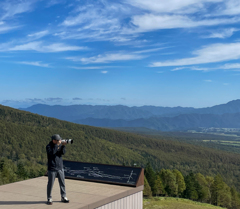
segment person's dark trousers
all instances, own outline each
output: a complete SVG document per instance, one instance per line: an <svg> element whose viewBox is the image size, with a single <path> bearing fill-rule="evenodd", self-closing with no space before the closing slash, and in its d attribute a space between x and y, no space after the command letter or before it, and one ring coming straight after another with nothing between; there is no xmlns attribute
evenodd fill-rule
<svg viewBox="0 0 240 209"><path fill-rule="evenodd" d="M47 193L47 197L48 199L52 198L51 194L55 179L57 177L59 182L61 197L66 197L65 183L64 178L65 180L64 171L65 170L51 171L48 170L48 178Z"/></svg>

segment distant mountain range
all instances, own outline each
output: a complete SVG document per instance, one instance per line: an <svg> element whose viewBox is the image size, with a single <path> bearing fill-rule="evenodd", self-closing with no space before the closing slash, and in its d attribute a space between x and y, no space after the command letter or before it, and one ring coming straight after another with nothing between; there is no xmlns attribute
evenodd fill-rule
<svg viewBox="0 0 240 209"><path fill-rule="evenodd" d="M228 128L240 128L240 113L233 114L225 114L221 115L207 114L185 114L174 117L162 117L156 118L158 117L145 118L137 119L128 121L120 119L119 120L103 119L89 118L76 121L76 123L88 125L100 127L143 127L151 129L159 130L164 131L182 131L191 129L195 129L201 127L205 127Z"/></svg>
<svg viewBox="0 0 240 209"><path fill-rule="evenodd" d="M52 106L40 104L32 106L28 108L20 108L23 110L42 115L81 124L103 127L144 127L163 131L184 130L201 127L213 127L240 128L240 100L229 101L228 103L205 108L179 107L159 107L153 106L131 107L120 105L113 106L99 105L94 106L90 105L78 105L64 106L58 105Z"/></svg>

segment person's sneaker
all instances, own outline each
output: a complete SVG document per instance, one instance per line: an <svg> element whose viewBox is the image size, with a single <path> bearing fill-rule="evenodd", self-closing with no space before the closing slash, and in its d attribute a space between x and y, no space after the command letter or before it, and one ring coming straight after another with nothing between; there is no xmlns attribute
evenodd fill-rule
<svg viewBox="0 0 240 209"><path fill-rule="evenodd" d="M62 197L61 202L68 203L69 203L69 199L68 201L67 197Z"/></svg>
<svg viewBox="0 0 240 209"><path fill-rule="evenodd" d="M50 199L52 198L48 199L47 203L48 205L52 205L52 199Z"/></svg>

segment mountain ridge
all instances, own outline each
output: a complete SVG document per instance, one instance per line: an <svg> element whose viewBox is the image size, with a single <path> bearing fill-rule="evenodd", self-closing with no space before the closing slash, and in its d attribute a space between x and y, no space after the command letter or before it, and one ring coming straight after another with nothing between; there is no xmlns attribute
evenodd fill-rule
<svg viewBox="0 0 240 209"><path fill-rule="evenodd" d="M129 107L122 105L107 106L105 105L76 105L66 106L56 105L52 106L41 104L35 105L28 108L23 108L20 110L28 111L42 115L81 124L103 127L144 127L164 131L186 130L188 129L201 127L234 128L239 128L238 112L240 114L240 99L234 100L227 103L204 108L180 107L161 107L153 106Z"/></svg>

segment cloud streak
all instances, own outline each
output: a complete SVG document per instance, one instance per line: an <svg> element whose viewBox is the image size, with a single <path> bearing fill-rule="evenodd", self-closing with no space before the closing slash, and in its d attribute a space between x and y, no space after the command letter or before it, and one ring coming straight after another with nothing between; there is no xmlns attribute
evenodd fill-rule
<svg viewBox="0 0 240 209"><path fill-rule="evenodd" d="M0 18L2 20L11 18L19 14L21 14L27 12L32 11L33 7L33 6L36 2L36 0L26 1L28 0L15 0L9 1L5 0L0 3L0 6L3 12L3 14Z"/></svg>
<svg viewBox="0 0 240 209"><path fill-rule="evenodd" d="M43 67L50 68L50 65L48 64L42 63L41 61L29 62L23 61L21 62L17 62L17 63L26 65L30 65L39 67Z"/></svg>
<svg viewBox="0 0 240 209"><path fill-rule="evenodd" d="M175 13L188 14L193 13L197 11L201 10L206 6L203 4L212 3L216 3L223 2L223 0L185 0L181 1L177 0L173 0L163 1L159 2L159 0L147 0L149 1L141 0L126 0L125 2L130 4L141 9L149 11L156 13Z"/></svg>
<svg viewBox="0 0 240 209"><path fill-rule="evenodd" d="M66 43L59 43L47 44L43 42L39 41L33 41L35 42L31 42L19 45L14 45L13 43L9 43L1 44L0 47L0 51L34 51L46 53L60 52L67 51L74 51L85 50L88 48L86 47L75 46L64 44Z"/></svg>
<svg viewBox="0 0 240 209"><path fill-rule="evenodd" d="M96 63L107 63L119 61L133 60L137 60L145 58L146 56L132 54L120 53L114 53L110 54L106 54L100 55L102 54L95 56L86 58L76 57L68 57L65 59L71 60L75 62L81 62L85 64Z"/></svg>
<svg viewBox="0 0 240 209"><path fill-rule="evenodd" d="M223 44L221 43L217 44L213 44L206 46L201 49L195 51L191 54L195 55L194 57L181 59L171 60L160 62L153 62L150 66L150 67L154 67L175 66L183 66L199 64L213 63L226 61L239 59L240 57L240 43L238 42L236 43L229 43Z"/></svg>
<svg viewBox="0 0 240 209"><path fill-rule="evenodd" d="M119 67L117 66L94 66L82 67L70 66L69 68L80 70L90 70L99 69L110 68Z"/></svg>
<svg viewBox="0 0 240 209"><path fill-rule="evenodd" d="M28 37L32 39L39 39L49 34L49 31L47 30L43 30L45 31L40 31L35 33L29 34Z"/></svg>
<svg viewBox="0 0 240 209"><path fill-rule="evenodd" d="M134 33L145 32L163 29L185 28L190 28L204 26L210 26L226 24L231 24L235 23L240 22L240 18L236 17L230 18L216 18L212 19L196 20L184 15L161 15L149 14L145 14L143 15L139 15L135 16L132 18L132 22L136 27L132 29L128 29L124 32L129 33Z"/></svg>
<svg viewBox="0 0 240 209"><path fill-rule="evenodd" d="M204 38L217 38L224 39L232 36L234 33L235 32L239 31L240 29L234 28L228 28L224 29L220 31L213 32L209 35L208 36L204 36Z"/></svg>

